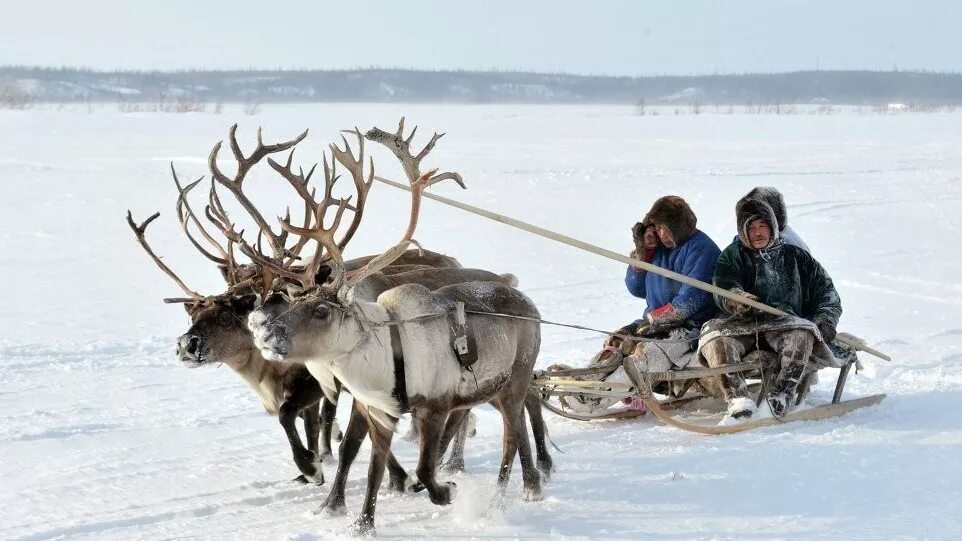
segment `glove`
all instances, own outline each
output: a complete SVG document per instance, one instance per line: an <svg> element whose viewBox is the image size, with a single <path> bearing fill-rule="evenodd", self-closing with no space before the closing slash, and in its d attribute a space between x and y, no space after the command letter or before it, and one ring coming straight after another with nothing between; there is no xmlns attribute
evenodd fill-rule
<svg viewBox="0 0 962 541"><path fill-rule="evenodd" d="M632 235L633 240L636 244L644 242L644 235L647 225L641 222L637 222L631 229Z"/></svg>
<svg viewBox="0 0 962 541"><path fill-rule="evenodd" d="M836 327L831 322L825 321L820 321L816 325L821 335L825 342L831 342L835 339L837 334Z"/></svg>
<svg viewBox="0 0 962 541"><path fill-rule="evenodd" d="M727 298L724 303L724 307L726 311L736 316L743 316L755 309L747 305ZM755 301L759 301L758 297L750 293L748 293L738 288L734 288L729 291Z"/></svg>
<svg viewBox="0 0 962 541"><path fill-rule="evenodd" d="M632 236L635 247L635 252L639 258L647 262L652 262L655 250L658 245L658 238L653 226L639 222L632 227Z"/></svg>
<svg viewBox="0 0 962 541"><path fill-rule="evenodd" d="M670 303L649 312L647 316L648 322L652 325L662 326L670 324L681 319L681 316L678 310Z"/></svg>

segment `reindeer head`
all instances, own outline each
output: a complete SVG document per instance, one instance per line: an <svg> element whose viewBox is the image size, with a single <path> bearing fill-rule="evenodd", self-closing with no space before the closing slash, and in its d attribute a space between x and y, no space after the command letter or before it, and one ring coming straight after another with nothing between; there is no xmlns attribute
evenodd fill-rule
<svg viewBox="0 0 962 541"><path fill-rule="evenodd" d="M246 325L247 317L257 302L257 295L253 294L212 297L201 303L186 304L192 321L191 328L177 340L177 357L186 366L195 367L207 364L221 362L231 365L244 362L248 354L256 347Z"/></svg>
<svg viewBox="0 0 962 541"><path fill-rule="evenodd" d="M340 299L336 291L329 288L321 288L290 303L286 311L275 316L265 324L258 345L266 358L277 360L288 358L301 359L310 357L331 358L352 351L364 337L361 331L361 319L353 312L357 309L352 302Z"/></svg>

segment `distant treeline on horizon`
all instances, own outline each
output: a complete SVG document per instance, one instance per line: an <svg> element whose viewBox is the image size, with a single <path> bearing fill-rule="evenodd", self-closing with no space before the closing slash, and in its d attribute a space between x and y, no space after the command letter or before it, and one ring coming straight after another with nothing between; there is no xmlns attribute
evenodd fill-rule
<svg viewBox="0 0 962 541"><path fill-rule="evenodd" d="M184 101L238 103L369 102L594 104L702 104L809 103L875 105L885 103L962 104L962 74L919 71L808 71L784 73L671 76L599 76L503 71L427 71L377 68L346 70L261 70L239 71L198 70L168 71L100 71L72 68L0 67L0 94L15 95L37 102L132 102Z"/></svg>

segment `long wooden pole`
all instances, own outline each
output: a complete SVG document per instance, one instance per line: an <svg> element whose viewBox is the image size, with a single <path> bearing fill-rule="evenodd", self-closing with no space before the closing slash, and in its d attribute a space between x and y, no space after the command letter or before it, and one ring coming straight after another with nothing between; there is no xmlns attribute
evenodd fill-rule
<svg viewBox="0 0 962 541"><path fill-rule="evenodd" d="M625 263L720 296L741 303L770 314L778 316L788 316L785 312L754 300L682 274L587 243L525 222L442 196L423 191L422 196L540 236L614 260ZM885 360L892 360L889 356L871 348L861 342L851 341L840 335L836 340L841 343L866 352ZM374 176L375 180L403 190L411 191L410 186L379 176Z"/></svg>

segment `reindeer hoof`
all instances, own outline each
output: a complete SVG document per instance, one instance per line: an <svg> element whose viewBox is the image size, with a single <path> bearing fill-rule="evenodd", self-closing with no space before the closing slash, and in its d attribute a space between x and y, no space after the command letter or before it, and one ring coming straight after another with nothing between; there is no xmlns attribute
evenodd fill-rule
<svg viewBox="0 0 962 541"><path fill-rule="evenodd" d="M344 516L346 513L346 507L343 502L339 504L329 504L325 502L313 512L314 515L319 515L329 517Z"/></svg>
<svg viewBox="0 0 962 541"><path fill-rule="evenodd" d="M525 487L523 493L523 500L529 502L540 501L544 500L545 495L542 486L540 484L533 486L529 487Z"/></svg>
<svg viewBox="0 0 962 541"><path fill-rule="evenodd" d="M316 515L335 516L340 516L346 514L346 507L343 496L343 493L339 496L332 491L320 506L320 507L312 513Z"/></svg>
<svg viewBox="0 0 962 541"><path fill-rule="evenodd" d="M347 529L352 536L372 536L375 532L373 517L363 514Z"/></svg>
<svg viewBox="0 0 962 541"><path fill-rule="evenodd" d="M321 486L324 482L324 477L321 465L321 461L314 452L310 452L307 460L301 459L296 462L302 474L298 479L302 479L303 484L311 483Z"/></svg>
<svg viewBox="0 0 962 541"><path fill-rule="evenodd" d="M293 457L295 463L300 471L308 475L315 475L320 469L321 460L314 451L306 450L302 453L295 453Z"/></svg>
<svg viewBox="0 0 962 541"><path fill-rule="evenodd" d="M429 495L432 502L437 505L447 505L451 503L454 490L457 487L455 483L448 482L438 485L434 491L429 490Z"/></svg>

